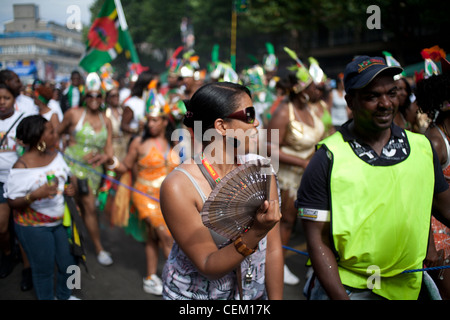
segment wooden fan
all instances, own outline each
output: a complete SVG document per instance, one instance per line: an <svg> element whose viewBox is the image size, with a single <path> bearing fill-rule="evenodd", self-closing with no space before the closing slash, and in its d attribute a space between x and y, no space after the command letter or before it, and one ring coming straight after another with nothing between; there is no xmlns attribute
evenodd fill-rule
<svg viewBox="0 0 450 320"><path fill-rule="evenodd" d="M240 234L251 227L257 211L265 200L269 200L270 190L270 184L272 175L270 165L268 159L258 159L246 163L229 172L217 185L208 198L200 212L204 225L221 235L229 239L234 239Z"/></svg>

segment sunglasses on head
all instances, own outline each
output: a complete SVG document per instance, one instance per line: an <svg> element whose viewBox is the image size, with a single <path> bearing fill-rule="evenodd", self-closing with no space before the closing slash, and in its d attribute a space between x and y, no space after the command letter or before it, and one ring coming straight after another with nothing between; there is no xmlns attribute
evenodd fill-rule
<svg viewBox="0 0 450 320"><path fill-rule="evenodd" d="M255 110L254 106L250 106L244 109L233 113L227 116L226 118L234 119L239 120L245 122L249 124L253 124L255 120Z"/></svg>

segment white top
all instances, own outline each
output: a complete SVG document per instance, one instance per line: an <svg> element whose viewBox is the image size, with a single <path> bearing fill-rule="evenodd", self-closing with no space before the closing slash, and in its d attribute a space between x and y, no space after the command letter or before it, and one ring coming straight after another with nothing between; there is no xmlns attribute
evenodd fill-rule
<svg viewBox="0 0 450 320"><path fill-rule="evenodd" d="M132 91L128 88L124 87L125 88L121 88L119 92L119 103L121 104L130 96L131 92Z"/></svg>
<svg viewBox="0 0 450 320"><path fill-rule="evenodd" d="M346 122L348 119L347 108L347 104L345 98L345 91L341 98L341 95L340 97L337 90L332 90L332 98L333 102L331 110L332 124L335 126L339 126Z"/></svg>
<svg viewBox="0 0 450 320"><path fill-rule="evenodd" d="M33 99L28 96L21 94L15 99L17 110L26 114L26 116L39 114L39 109L37 105L35 104Z"/></svg>
<svg viewBox="0 0 450 320"><path fill-rule="evenodd" d="M72 94L71 99L73 101L68 101L70 106L70 107L79 106L80 100L80 92L78 88L71 85L70 85L63 91L63 95L67 95L70 89L71 91L72 89Z"/></svg>
<svg viewBox="0 0 450 320"><path fill-rule="evenodd" d="M59 102L53 99L51 99L48 104L48 106L53 112L57 114L59 122L61 123L63 119L63 113L61 109L60 104Z"/></svg>
<svg viewBox="0 0 450 320"><path fill-rule="evenodd" d="M138 129L139 127L139 121L143 119L145 116L145 102L143 99L136 96L133 96L129 98L129 99L125 101L123 106L125 107L129 107L133 112L133 117L129 125L131 129Z"/></svg>
<svg viewBox="0 0 450 320"><path fill-rule="evenodd" d="M25 113L22 118L14 124L15 122L22 113L16 110L11 117L3 120L0 119L0 141L13 124L14 126L9 132L7 136L4 140L0 147L0 182L4 183L7 179L10 170L18 158L16 141L16 129L21 120L27 116Z"/></svg>
<svg viewBox="0 0 450 320"><path fill-rule="evenodd" d="M58 180L58 190L57 195L51 198L43 198L35 201L29 206L34 210L40 213L53 218L63 217L64 211L64 186L70 173L70 169L67 165L62 155L58 153L52 162L46 166L33 168L11 168L7 181L4 186L4 195L5 197L13 200L17 198L23 197L27 194L37 189L41 186L47 183L47 174L54 174ZM61 221L45 224L48 226L59 224Z"/></svg>

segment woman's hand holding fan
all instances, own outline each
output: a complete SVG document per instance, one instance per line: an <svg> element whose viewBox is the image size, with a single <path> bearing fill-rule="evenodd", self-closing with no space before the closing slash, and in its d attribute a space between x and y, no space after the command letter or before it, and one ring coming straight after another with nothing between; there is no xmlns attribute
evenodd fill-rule
<svg viewBox="0 0 450 320"><path fill-rule="evenodd" d="M204 225L221 235L229 239L234 239L251 228L262 237L280 220L280 214L277 200L269 201L270 189L272 174L268 160L259 159L247 163L240 166L229 173L217 184L216 188L212 191L201 212L201 215Z"/></svg>

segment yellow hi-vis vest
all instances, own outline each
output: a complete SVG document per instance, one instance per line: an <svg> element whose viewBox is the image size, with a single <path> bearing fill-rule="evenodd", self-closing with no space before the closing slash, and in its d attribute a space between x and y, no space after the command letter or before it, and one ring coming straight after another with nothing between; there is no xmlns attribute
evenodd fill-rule
<svg viewBox="0 0 450 320"><path fill-rule="evenodd" d="M434 190L434 178L433 155L430 143L425 136L405 131L410 145L410 154L404 161L391 166L372 166L359 158L339 132L323 140L320 144L325 145L332 154L332 167L330 177L331 211L331 228L333 244L338 256L339 275L343 284L358 289L371 289L375 293L388 299L410 300L418 298L422 280L422 272L401 273L406 270L423 268L423 262L426 255L429 235L432 201ZM379 275L378 282L374 279Z"/></svg>

